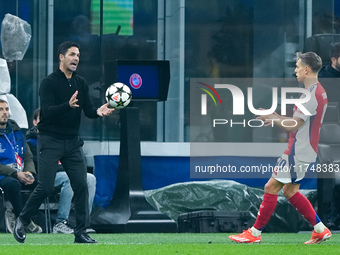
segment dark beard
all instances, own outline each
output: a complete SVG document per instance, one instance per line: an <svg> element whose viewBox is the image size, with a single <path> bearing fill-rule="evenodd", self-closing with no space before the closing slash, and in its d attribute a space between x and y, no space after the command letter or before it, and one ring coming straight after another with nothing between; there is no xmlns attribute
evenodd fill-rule
<svg viewBox="0 0 340 255"><path fill-rule="evenodd" d="M339 73L340 71L340 65L337 61L336 63L335 68Z"/></svg>

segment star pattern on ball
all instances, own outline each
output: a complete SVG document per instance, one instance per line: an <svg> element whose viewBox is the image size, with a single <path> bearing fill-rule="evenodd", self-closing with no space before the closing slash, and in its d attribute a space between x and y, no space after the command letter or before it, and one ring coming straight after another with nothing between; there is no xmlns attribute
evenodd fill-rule
<svg viewBox="0 0 340 255"><path fill-rule="evenodd" d="M120 93L120 94L125 92L123 85L122 87L115 87L117 88L117 92Z"/></svg>
<svg viewBox="0 0 340 255"><path fill-rule="evenodd" d="M117 107L122 106L124 106L124 103L121 99L118 103L117 101Z"/></svg>
<svg viewBox="0 0 340 255"><path fill-rule="evenodd" d="M121 109L125 107L130 103L132 96L132 94L130 88L126 85L118 82L109 86L106 91L105 96L106 101L109 103L110 107L117 109Z"/></svg>
<svg viewBox="0 0 340 255"><path fill-rule="evenodd" d="M112 93L108 93L106 96L106 100L108 103L111 99L112 100L113 93L112 95Z"/></svg>
<svg viewBox="0 0 340 255"><path fill-rule="evenodd" d="M129 101L132 97L132 93L124 92L127 94L128 94L129 97L128 98Z"/></svg>

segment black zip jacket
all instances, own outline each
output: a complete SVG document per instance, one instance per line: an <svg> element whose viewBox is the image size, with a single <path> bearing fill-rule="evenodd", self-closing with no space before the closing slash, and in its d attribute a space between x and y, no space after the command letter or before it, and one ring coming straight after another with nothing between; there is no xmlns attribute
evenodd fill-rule
<svg viewBox="0 0 340 255"><path fill-rule="evenodd" d="M38 127L40 134L48 135L60 139L71 139L78 136L82 110L86 116L90 118L95 118L99 117L89 95L89 88L84 78L73 72L72 78L68 81L64 73L58 68L55 72L52 73L42 80L39 90L41 110L40 116L40 120ZM76 90L78 90L77 103L80 106L72 109L69 104L69 100Z"/></svg>

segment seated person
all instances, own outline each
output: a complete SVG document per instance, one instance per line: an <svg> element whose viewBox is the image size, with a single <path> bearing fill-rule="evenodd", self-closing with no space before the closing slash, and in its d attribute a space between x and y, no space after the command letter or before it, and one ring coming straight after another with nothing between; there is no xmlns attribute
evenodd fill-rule
<svg viewBox="0 0 340 255"><path fill-rule="evenodd" d="M71 204L73 196L73 191L67 174L61 164L59 162L59 169L56 175L55 183L54 184L55 188L61 187L59 203L59 207L56 221L53 227L53 233L58 233L71 234L74 232L73 228L69 225L68 220L71 208ZM40 107L34 111L33 118L33 127L27 131L26 136L27 142L32 152L35 165L37 165L37 132L38 134L37 126L40 120ZM89 197L89 214L91 214L93 202L95 194L96 184L96 179L93 174L87 173L87 182ZM96 231L89 227L86 230L87 233L93 233Z"/></svg>
<svg viewBox="0 0 340 255"><path fill-rule="evenodd" d="M24 136L16 122L13 120L9 119L9 108L8 103L4 100L0 99L0 187L4 190L5 198L11 202L13 209L7 209L5 213L5 219L7 228L12 234L16 219L24 207L22 195L20 191L22 188L29 189L34 189L36 170L33 161L33 157L29 147L28 147ZM42 228L31 221L27 230L32 233L42 233Z"/></svg>

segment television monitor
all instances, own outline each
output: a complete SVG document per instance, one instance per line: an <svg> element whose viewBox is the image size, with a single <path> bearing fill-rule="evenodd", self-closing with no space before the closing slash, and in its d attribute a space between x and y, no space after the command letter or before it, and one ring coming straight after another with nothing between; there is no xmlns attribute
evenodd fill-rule
<svg viewBox="0 0 340 255"><path fill-rule="evenodd" d="M92 27L91 29L93 34L100 35L100 26L101 22L100 20L101 14L103 19L103 34L113 34L125 36L132 36L134 33L134 0L90 0L91 12L91 23ZM102 3L103 7L102 14L100 7Z"/></svg>
<svg viewBox="0 0 340 255"><path fill-rule="evenodd" d="M110 62L105 64L105 84L108 86L115 82L121 82L129 86L132 92L132 101L166 101L167 99L170 77L170 66L169 61L165 60L116 60L114 63Z"/></svg>

